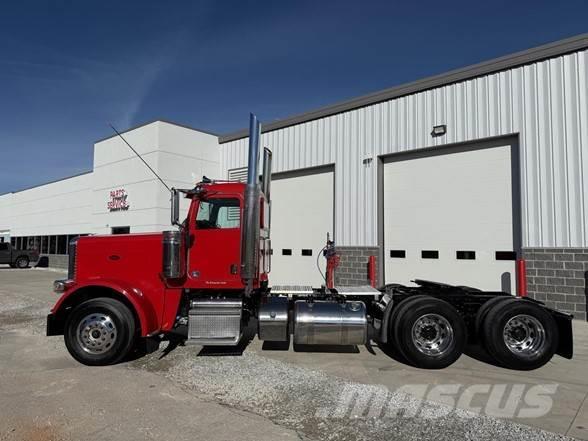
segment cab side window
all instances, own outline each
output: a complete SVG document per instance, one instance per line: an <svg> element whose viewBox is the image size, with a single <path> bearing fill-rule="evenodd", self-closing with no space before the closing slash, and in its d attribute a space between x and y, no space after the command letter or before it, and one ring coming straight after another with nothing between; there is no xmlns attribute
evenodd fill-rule
<svg viewBox="0 0 588 441"><path fill-rule="evenodd" d="M201 230L204 229L227 229L240 227L240 217L239 200L232 198L220 198L216 199L201 200L196 218L196 228Z"/></svg>

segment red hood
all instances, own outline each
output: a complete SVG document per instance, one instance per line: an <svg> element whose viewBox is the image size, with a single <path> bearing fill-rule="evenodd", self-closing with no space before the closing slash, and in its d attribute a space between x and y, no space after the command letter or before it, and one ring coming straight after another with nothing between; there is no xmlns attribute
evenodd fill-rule
<svg viewBox="0 0 588 441"><path fill-rule="evenodd" d="M160 282L159 277L162 266L162 233L143 233L139 234L111 235L86 236L78 240L76 252L76 268L75 277L76 281L82 281L90 279L103 278L128 280L133 278L142 279L149 284Z"/></svg>

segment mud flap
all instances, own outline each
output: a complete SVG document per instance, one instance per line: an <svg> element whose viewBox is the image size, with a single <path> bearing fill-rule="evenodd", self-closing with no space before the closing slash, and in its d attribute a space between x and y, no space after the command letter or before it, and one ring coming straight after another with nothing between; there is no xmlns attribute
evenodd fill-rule
<svg viewBox="0 0 588 441"><path fill-rule="evenodd" d="M570 359L573 357L573 341L572 320L573 316L568 314L553 310L549 310L556 322L559 333L559 338L558 347L555 353L565 358Z"/></svg>
<svg viewBox="0 0 588 441"><path fill-rule="evenodd" d="M64 331L64 327L63 320L53 314L48 314L47 316L46 335L49 336L63 335Z"/></svg>

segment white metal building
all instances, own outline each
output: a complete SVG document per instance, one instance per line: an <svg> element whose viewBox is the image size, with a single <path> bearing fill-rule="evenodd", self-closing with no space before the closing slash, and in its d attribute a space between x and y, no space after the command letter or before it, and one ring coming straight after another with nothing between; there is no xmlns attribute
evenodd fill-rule
<svg viewBox="0 0 588 441"><path fill-rule="evenodd" d="M273 216L273 283L321 283L321 277L316 268L317 254L330 231L344 257L337 276L340 283L366 282L365 260L370 253L378 257L380 283L407 282L416 277L499 290L515 290L514 258L527 257L531 293L585 318L588 235L588 35L582 35L387 90L265 125L261 142L274 151ZM38 187L0 196L0 234L16 243L24 237L48 237L45 252L52 254L60 251L58 235L120 232L115 227L129 227L131 232L158 230L168 228L168 198L165 190L120 140L114 137L95 143L93 172ZM247 131L219 137L162 120L126 131L125 137L172 186L190 186L202 176L239 179L246 164Z"/></svg>

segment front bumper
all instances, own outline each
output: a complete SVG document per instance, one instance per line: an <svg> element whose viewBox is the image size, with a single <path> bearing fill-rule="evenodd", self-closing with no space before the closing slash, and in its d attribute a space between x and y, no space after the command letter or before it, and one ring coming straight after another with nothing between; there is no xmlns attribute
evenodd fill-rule
<svg viewBox="0 0 588 441"><path fill-rule="evenodd" d="M63 335L64 331L64 324L62 319L51 313L47 315L46 335L48 336Z"/></svg>

